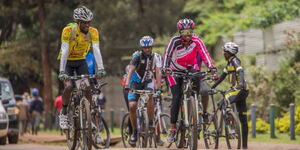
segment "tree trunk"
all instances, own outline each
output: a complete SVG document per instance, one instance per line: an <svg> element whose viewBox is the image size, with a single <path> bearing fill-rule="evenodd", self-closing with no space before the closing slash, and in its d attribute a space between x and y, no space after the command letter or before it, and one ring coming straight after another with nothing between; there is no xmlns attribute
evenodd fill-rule
<svg viewBox="0 0 300 150"><path fill-rule="evenodd" d="M39 4L38 2L39 8L39 12L40 32L40 44L42 61L43 77L43 95L44 103L45 117L44 115L45 121L45 128L47 128L51 127L52 123L52 119L51 118L53 102L52 91L51 74L51 70L49 62L49 57L47 52L45 34L45 5L44 7L45 3L44 0L39 0Z"/></svg>

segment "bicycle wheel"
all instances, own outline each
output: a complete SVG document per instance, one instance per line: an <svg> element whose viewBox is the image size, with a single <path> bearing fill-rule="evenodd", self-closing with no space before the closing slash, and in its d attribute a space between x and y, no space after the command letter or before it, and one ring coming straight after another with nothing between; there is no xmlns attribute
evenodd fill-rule
<svg viewBox="0 0 300 150"><path fill-rule="evenodd" d="M204 124L203 136L206 149L218 149L219 138L217 133L218 125L217 120L218 122L217 114L215 114L211 116L209 120L211 121L207 124Z"/></svg>
<svg viewBox="0 0 300 150"><path fill-rule="evenodd" d="M122 120L121 131L122 142L124 147L127 148L127 147L131 147L128 143L130 139L130 137L132 133L132 129L130 125L130 120L129 113L126 113L123 118Z"/></svg>
<svg viewBox="0 0 300 150"><path fill-rule="evenodd" d="M241 139L239 123L237 118L234 112L232 111L228 111L227 113L226 111L226 116L224 117L225 125L225 129L226 141L228 149L240 149L241 145Z"/></svg>
<svg viewBox="0 0 300 150"><path fill-rule="evenodd" d="M107 125L106 122L102 116L98 116L101 115L98 113L97 115L93 115L92 117L93 131L92 137L93 141L93 146L97 149L109 148L110 144L110 133Z"/></svg>
<svg viewBox="0 0 300 150"><path fill-rule="evenodd" d="M70 150L75 150L77 143L77 142L79 131L77 127L79 126L78 121L78 117L76 117L75 112L75 107L72 103L70 104L69 105L67 109L68 113L69 124L69 128L66 130L63 131L67 134L66 135L67 145L69 149Z"/></svg>
<svg viewBox="0 0 300 150"><path fill-rule="evenodd" d="M91 150L92 148L93 139L92 138L91 116L90 107L88 100L85 98L83 98L81 99L83 107L82 108L82 115L83 129L82 142L84 144L80 146L82 146L84 150Z"/></svg>
<svg viewBox="0 0 300 150"><path fill-rule="evenodd" d="M175 143L177 148L183 148L186 144L185 133L186 135L186 129L184 125L184 117L183 108L184 106L183 105L181 106L180 117L181 119L176 123L177 129L176 139Z"/></svg>
<svg viewBox="0 0 300 150"><path fill-rule="evenodd" d="M196 150L197 148L198 135L197 128L197 121L196 114L197 116L196 109L195 100L193 96L190 96L189 107L188 105L189 109L188 107L189 115L189 126L188 139L189 143L188 141L188 146L190 150Z"/></svg>
<svg viewBox="0 0 300 150"><path fill-rule="evenodd" d="M170 116L168 114L164 113L162 113L161 115L160 113L159 119L156 119L155 122L155 132L157 145L160 147L164 147L169 148L171 145L171 143L168 143L167 140L167 136L169 131L168 128L170 125Z"/></svg>
<svg viewBox="0 0 300 150"><path fill-rule="evenodd" d="M141 148L146 148L147 146L148 139L149 125L149 121L148 116L146 111L142 111L141 116L139 116L138 121L137 123L139 124L138 127L140 124L140 128L138 132L138 147Z"/></svg>
<svg viewBox="0 0 300 150"><path fill-rule="evenodd" d="M149 135L148 138L148 148L157 148L157 144L156 137L154 129L153 131L149 131L151 132L147 135Z"/></svg>

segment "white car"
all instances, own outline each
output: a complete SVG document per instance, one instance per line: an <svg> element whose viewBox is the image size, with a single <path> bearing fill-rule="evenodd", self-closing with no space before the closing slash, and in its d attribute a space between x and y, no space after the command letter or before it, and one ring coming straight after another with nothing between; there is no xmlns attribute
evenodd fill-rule
<svg viewBox="0 0 300 150"><path fill-rule="evenodd" d="M6 112L4 107L3 107L2 103L9 103L9 101L7 100L0 100L0 145L5 145L7 140L8 129L9 121L8 116Z"/></svg>

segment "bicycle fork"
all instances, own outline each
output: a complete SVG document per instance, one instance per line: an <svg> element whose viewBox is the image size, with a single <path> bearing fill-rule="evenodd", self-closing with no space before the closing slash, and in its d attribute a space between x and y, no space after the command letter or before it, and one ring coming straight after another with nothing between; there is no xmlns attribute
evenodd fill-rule
<svg viewBox="0 0 300 150"><path fill-rule="evenodd" d="M189 99L187 99L187 95L185 94L184 93L184 98L183 102L184 106L184 115L185 119L184 117L184 123L187 128L189 126L188 115L188 111L187 113L188 109L188 103Z"/></svg>

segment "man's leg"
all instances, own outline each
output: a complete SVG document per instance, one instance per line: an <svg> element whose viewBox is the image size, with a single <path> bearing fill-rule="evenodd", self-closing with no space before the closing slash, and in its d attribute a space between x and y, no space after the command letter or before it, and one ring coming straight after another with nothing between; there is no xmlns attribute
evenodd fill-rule
<svg viewBox="0 0 300 150"><path fill-rule="evenodd" d="M129 143L130 145L135 146L137 139L137 114L136 116L137 102L133 100L129 102L129 106L130 120L132 128L132 132L133 131L130 138Z"/></svg>
<svg viewBox="0 0 300 150"><path fill-rule="evenodd" d="M62 95L62 101L63 101L62 103L63 107L61 111L61 114L59 116L59 124L61 129L67 129L68 127L68 122L67 109L71 95L71 93L73 89L72 82L69 80L65 80L64 82L65 88Z"/></svg>

